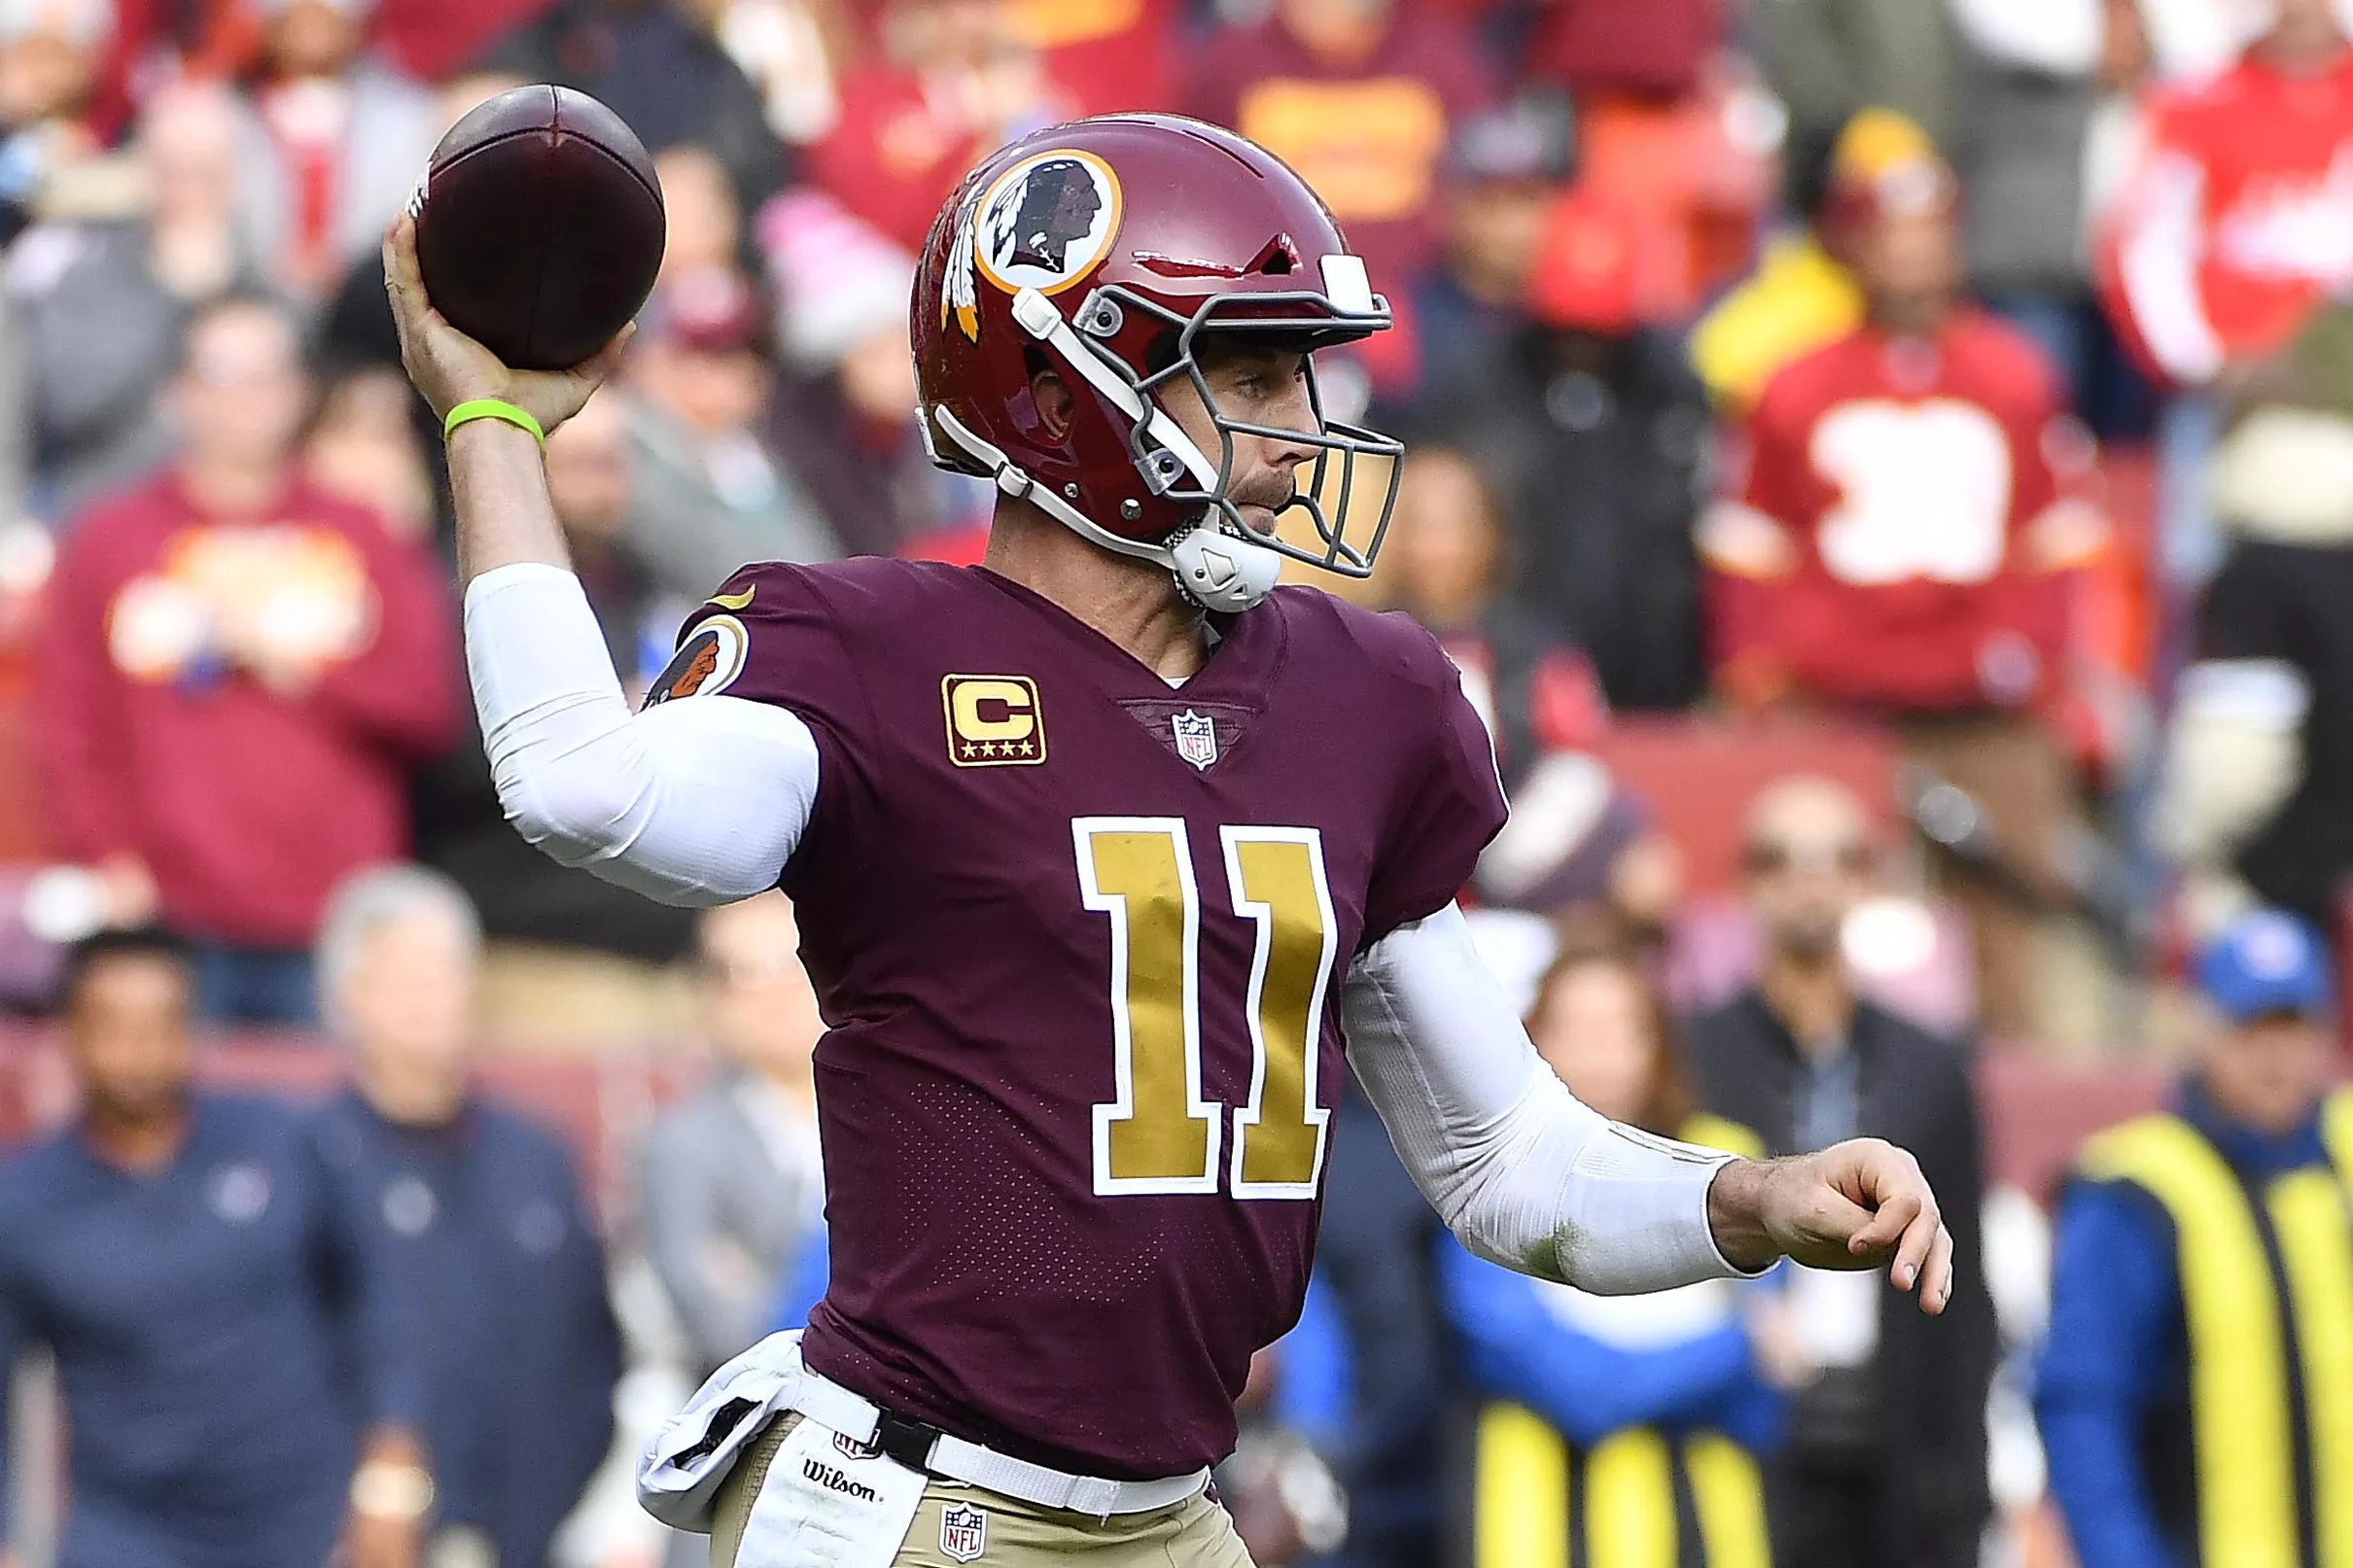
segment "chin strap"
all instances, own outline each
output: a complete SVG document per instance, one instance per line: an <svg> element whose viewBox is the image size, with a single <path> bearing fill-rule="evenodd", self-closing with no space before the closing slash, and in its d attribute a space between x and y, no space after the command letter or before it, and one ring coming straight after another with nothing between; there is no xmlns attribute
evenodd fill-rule
<svg viewBox="0 0 2353 1568"><path fill-rule="evenodd" d="M1198 524L1170 539L1165 551L1179 587L1209 610L1223 613L1237 613L1262 603L1279 581L1282 556L1265 544Z"/></svg>
<svg viewBox="0 0 2353 1568"><path fill-rule="evenodd" d="M1258 606L1278 582L1282 557L1269 546L1195 523L1158 543L1109 533L1016 466L999 449L963 425L943 403L930 410L930 424L954 447L987 470L1001 493L1028 502L1091 543L1111 552L1155 563L1168 570L1179 590L1212 613L1238 613Z"/></svg>
<svg viewBox="0 0 2353 1568"><path fill-rule="evenodd" d="M1003 494L1024 500L1100 548L1164 566L1184 594L1212 613L1238 613L1260 605L1279 581L1282 554L1265 544L1197 521L1158 542L1128 538L1106 529L1010 461L1003 452L964 426L944 404L934 404L926 424L988 471ZM1015 320L1141 427L1148 437L1175 453L1206 491L1217 484L1217 471L1173 419L1145 399L1088 349L1052 302L1033 289L1022 289L1014 298Z"/></svg>

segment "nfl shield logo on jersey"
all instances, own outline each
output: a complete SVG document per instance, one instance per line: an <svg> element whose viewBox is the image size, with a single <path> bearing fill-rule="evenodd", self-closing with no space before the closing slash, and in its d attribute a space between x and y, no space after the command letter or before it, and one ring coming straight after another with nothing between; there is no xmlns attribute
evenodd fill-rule
<svg viewBox="0 0 2353 1568"><path fill-rule="evenodd" d="M1218 749L1213 718L1188 710L1172 717L1176 751L1179 757L1199 770L1206 770L1217 760Z"/></svg>
<svg viewBox="0 0 2353 1568"><path fill-rule="evenodd" d="M986 1548L987 1515L978 1507L952 1503L944 1508L941 1517L940 1544L942 1552L956 1562L971 1562L982 1555Z"/></svg>

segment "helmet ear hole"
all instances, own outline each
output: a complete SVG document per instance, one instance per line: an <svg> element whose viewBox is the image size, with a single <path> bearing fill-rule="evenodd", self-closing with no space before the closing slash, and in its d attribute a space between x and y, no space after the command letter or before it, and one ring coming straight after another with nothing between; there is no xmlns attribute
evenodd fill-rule
<svg viewBox="0 0 2353 1568"><path fill-rule="evenodd" d="M1073 394L1062 373L1038 350L1031 349L1025 353L1031 395L1042 430L1049 438L1058 441L1066 440L1071 431L1074 409Z"/></svg>

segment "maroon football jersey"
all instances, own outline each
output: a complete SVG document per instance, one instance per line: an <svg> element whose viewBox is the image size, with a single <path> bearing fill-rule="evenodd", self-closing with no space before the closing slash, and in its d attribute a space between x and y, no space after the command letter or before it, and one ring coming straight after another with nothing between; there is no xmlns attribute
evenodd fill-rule
<svg viewBox="0 0 2353 1568"><path fill-rule="evenodd" d="M830 1285L804 1341L809 1365L864 1396L963 1437L1067 1469L1131 1479L1179 1474L1226 1455L1250 1355L1295 1322L1309 1275L1330 1120L1345 1069L1337 993L1352 957L1372 940L1452 899L1505 813L1486 733L1434 641L1412 623L1295 587L1230 620L1203 670L1178 689L1053 603L984 570L864 558L825 567L753 566L690 617L655 700L716 690L790 708L814 731L822 763L813 819L784 876L828 1028L815 1059L831 1248Z"/></svg>

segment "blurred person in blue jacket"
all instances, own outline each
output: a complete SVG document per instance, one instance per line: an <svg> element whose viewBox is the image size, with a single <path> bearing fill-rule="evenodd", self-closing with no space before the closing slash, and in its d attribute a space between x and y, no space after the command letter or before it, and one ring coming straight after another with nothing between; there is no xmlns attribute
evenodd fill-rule
<svg viewBox="0 0 2353 1568"><path fill-rule="evenodd" d="M412 1317L397 1268L333 1203L314 1121L284 1104L196 1091L190 1027L193 973L186 945L162 934L116 930L87 939L68 958L61 993L64 1046L82 1098L77 1118L0 1169L0 1378L37 1344L53 1353L66 1412L68 1506L55 1561L62 1568L318 1568L339 1550L349 1568L411 1568L431 1486L415 1433L423 1398ZM0 1476L0 1498L18 1490Z"/></svg>
<svg viewBox="0 0 2353 1568"><path fill-rule="evenodd" d="M1741 1296L1774 1287L1722 1279L1645 1297L1605 1298L1506 1272L1440 1237L1440 1293L1478 1394L1466 1513L1470 1568L1769 1568L1771 1553L1757 1455L1777 1441L1786 1402L1767 1378ZM1690 1088L1658 1000L1636 959L1603 945L1566 948L1539 982L1528 1027L1540 1054L1579 1098L1616 1120L1666 1135L1759 1158L1761 1143L1746 1128L1694 1111Z"/></svg>
<svg viewBox="0 0 2353 1568"><path fill-rule="evenodd" d="M326 1110L321 1140L344 1221L397 1261L417 1300L425 1382L422 1430L434 1474L429 1561L543 1568L557 1528L578 1501L610 1445L620 1346L607 1293L603 1250L569 1151L552 1131L485 1098L473 1079L480 928L461 889L438 871L391 864L357 873L334 893L323 920L317 961L330 1025L351 1050L350 1082Z"/></svg>
<svg viewBox="0 0 2353 1568"><path fill-rule="evenodd" d="M2353 1090L2329 1090L2337 1064L2329 962L2317 934L2298 917L2259 910L2229 924L2199 958L2195 978L2220 1021L2169 1108L2098 1133L2083 1150L2057 1217L2050 1327L2036 1402L2052 1484L2083 1568L2312 1568L2353 1561Z"/></svg>

